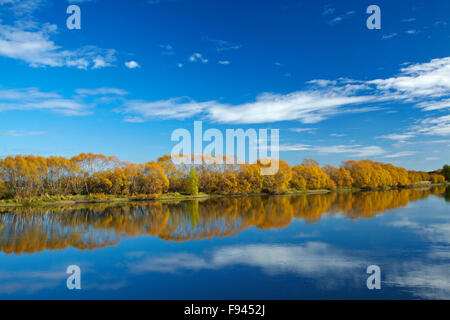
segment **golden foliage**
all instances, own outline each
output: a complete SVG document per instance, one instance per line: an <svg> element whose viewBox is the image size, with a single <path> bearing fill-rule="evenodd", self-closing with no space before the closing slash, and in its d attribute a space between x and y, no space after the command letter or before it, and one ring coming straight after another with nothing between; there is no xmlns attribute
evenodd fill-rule
<svg viewBox="0 0 450 320"><path fill-rule="evenodd" d="M187 189L190 173L192 169L199 173L198 186L200 192L219 194L247 194L264 192L273 193L281 193L290 188L301 190L329 189L354 187L371 189L397 187L423 183L444 183L445 179L441 174L411 171L388 164L366 160L344 162L339 169L327 164L322 170L316 160L306 158L301 165L290 166L285 161L272 159L259 160L256 164L241 164L237 165L227 164L225 157L198 156L192 155L180 155L174 160L169 154L159 158L157 162L149 162L142 164L122 162L116 157L90 153L83 153L70 159L62 157L9 156L0 161L0 197L13 197L22 198L51 195L87 195L91 194L126 195L158 195L165 192L190 193ZM174 161L179 159L196 161L192 164ZM274 172L270 175L262 175L266 173Z"/></svg>

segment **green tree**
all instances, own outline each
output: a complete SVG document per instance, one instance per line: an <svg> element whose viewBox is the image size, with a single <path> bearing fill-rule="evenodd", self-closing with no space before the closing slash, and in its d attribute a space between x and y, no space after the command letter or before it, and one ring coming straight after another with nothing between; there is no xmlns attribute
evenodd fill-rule
<svg viewBox="0 0 450 320"><path fill-rule="evenodd" d="M446 181L450 181L450 165L444 165L443 169L442 170L442 175L444 175L444 176L446 180Z"/></svg>
<svg viewBox="0 0 450 320"><path fill-rule="evenodd" d="M196 195L198 194L199 174L194 168L191 168L191 170L187 178L186 183L186 192L191 195Z"/></svg>

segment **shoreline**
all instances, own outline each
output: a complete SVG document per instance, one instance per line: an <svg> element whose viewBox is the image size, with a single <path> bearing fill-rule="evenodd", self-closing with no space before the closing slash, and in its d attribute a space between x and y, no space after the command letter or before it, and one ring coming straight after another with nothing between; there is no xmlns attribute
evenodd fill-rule
<svg viewBox="0 0 450 320"><path fill-rule="evenodd" d="M96 195L88 196L67 196L68 199L58 200L54 200L50 199L46 200L41 198L37 200L18 199L14 202L9 203L4 200L0 200L0 208L6 208L54 206L64 206L88 204L122 204L142 202L163 201L161 202L170 201L205 200L215 198L238 198L251 196L302 195L337 193L367 192L376 191L387 191L403 189L428 189L440 186L448 187L450 184L437 184L410 186L404 187L373 190L354 188L344 188L332 190L325 189L313 190L288 190L284 192L274 194L266 193L244 194L233 194L229 195L213 194L184 195L182 194L166 194L156 197L145 197L115 196L100 196ZM15 201L13 200L6 200L7 201Z"/></svg>

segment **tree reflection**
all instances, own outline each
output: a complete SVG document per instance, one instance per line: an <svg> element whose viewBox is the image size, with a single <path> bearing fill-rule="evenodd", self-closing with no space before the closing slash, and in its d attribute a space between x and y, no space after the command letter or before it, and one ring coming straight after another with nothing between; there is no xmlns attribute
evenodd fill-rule
<svg viewBox="0 0 450 320"><path fill-rule="evenodd" d="M427 189L404 189L388 191L350 193L339 194L335 193L292 196L276 196L215 198L204 201L184 201L168 203L157 202L128 204L124 206L95 205L75 208L50 208L46 209L28 208L0 209L0 251L9 254L33 253L48 250L59 250L72 247L82 250L91 250L117 245L122 237L134 237L146 235L155 236L168 241L183 241L232 236L238 234L243 230L253 227L264 229L285 228L295 219L303 220L308 223L315 223L321 220L323 215L336 215L341 214L348 219L373 218L392 209L407 206L409 202L426 198L432 194L443 197L449 202L449 189L441 188Z"/></svg>

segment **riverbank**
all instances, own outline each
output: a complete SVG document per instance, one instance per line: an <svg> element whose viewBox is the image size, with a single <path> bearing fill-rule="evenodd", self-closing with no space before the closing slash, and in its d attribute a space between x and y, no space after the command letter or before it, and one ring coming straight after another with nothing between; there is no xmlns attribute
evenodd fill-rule
<svg viewBox="0 0 450 320"><path fill-rule="evenodd" d="M228 197L238 198L248 196L259 196L272 195L267 193L247 194L226 195L216 194L209 194L201 193L197 195L188 195L176 193L169 193L156 196L125 196L103 195L98 194L84 195L52 196L47 196L35 197L28 199L10 199L0 200L0 208L17 207L55 206L65 206L85 204L115 204L135 202L156 201L172 201L195 200L204 200L213 198ZM290 195L340 193L348 193L362 191L369 191L356 188L340 188L333 190L324 189L316 190L300 190L290 189L284 192L275 195ZM449 186L450 184L437 184L410 186L407 188L422 189L426 189L438 186Z"/></svg>
<svg viewBox="0 0 450 320"><path fill-rule="evenodd" d="M195 200L204 200L212 198L229 197L260 196L265 195L269 195L268 193L246 194L227 195L198 193L198 195L188 195L176 193L170 193L157 196L124 196L102 195L95 194L89 195L47 196L35 197L28 199L14 199L0 200L0 208L11 207L49 206L75 205L82 204L109 203L113 204L134 202L157 201L172 201ZM288 190L288 191L281 193L286 195L293 194L320 194L333 192L329 190Z"/></svg>

